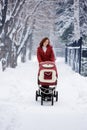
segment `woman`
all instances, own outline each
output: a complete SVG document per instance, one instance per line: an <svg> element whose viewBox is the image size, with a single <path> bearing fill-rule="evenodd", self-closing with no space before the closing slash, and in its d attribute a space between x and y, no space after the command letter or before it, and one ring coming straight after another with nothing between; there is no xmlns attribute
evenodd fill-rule
<svg viewBox="0 0 87 130"><path fill-rule="evenodd" d="M46 61L50 61L55 62L55 58L52 46L50 45L50 41L48 37L44 37L46 38L43 38L39 45L39 47L37 49L37 58L39 63L42 62Z"/></svg>
<svg viewBox="0 0 87 130"><path fill-rule="evenodd" d="M37 48L37 58L40 65L40 62L45 62L45 61L52 61L52 62L55 62L55 57L52 46L50 45L50 41L48 37L43 38L42 41L40 42L39 47ZM50 91L48 90L49 86L42 86L42 89L44 91L46 90L47 93ZM47 100L51 100L49 99L49 96ZM47 89L47 90L46 89Z"/></svg>

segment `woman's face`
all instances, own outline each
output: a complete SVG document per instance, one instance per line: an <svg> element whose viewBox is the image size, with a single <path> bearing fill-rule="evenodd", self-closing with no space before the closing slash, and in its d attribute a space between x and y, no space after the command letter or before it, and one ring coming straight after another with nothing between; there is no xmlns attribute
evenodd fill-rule
<svg viewBox="0 0 87 130"><path fill-rule="evenodd" d="M49 42L48 39L43 43L43 46L47 47L45 46L47 46Z"/></svg>

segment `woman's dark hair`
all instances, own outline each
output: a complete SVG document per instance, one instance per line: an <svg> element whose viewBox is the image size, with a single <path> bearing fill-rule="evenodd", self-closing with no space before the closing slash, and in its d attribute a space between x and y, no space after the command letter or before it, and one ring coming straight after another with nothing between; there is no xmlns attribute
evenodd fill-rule
<svg viewBox="0 0 87 130"><path fill-rule="evenodd" d="M48 44L47 47L50 43L50 41L48 37L46 37L42 39L39 45L41 46L39 47L42 47L44 42L47 40L48 40Z"/></svg>

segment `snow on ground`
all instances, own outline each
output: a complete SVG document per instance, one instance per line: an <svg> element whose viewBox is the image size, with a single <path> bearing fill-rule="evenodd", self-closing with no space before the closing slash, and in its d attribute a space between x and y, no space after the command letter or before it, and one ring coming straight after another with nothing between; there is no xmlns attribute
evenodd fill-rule
<svg viewBox="0 0 87 130"><path fill-rule="evenodd" d="M59 93L59 100L58 102L54 102L54 107L53 105L52 107L50 102L44 102L43 106L41 106L40 102L40 98L36 103L35 98L35 92L38 88L37 81L38 64L36 60L36 59L29 61L25 63L19 63L16 69L12 69L8 68L3 73L1 69L0 68L0 130L52 130L87 130L87 77L84 77L72 71L71 67L70 67L64 63L64 59L59 57L56 63L58 70L58 77L59 75L57 89ZM1 68L1 64L0 67Z"/></svg>

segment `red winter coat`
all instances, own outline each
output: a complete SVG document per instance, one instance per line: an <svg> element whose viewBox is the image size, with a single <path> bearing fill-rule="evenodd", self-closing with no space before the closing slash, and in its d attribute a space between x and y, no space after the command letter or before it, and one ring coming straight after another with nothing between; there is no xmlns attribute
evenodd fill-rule
<svg viewBox="0 0 87 130"><path fill-rule="evenodd" d="M52 46L50 44L49 46L48 44L47 49L45 53L41 47L38 47L37 50L37 58L39 63L42 62L46 61L50 61L55 62L55 58Z"/></svg>

